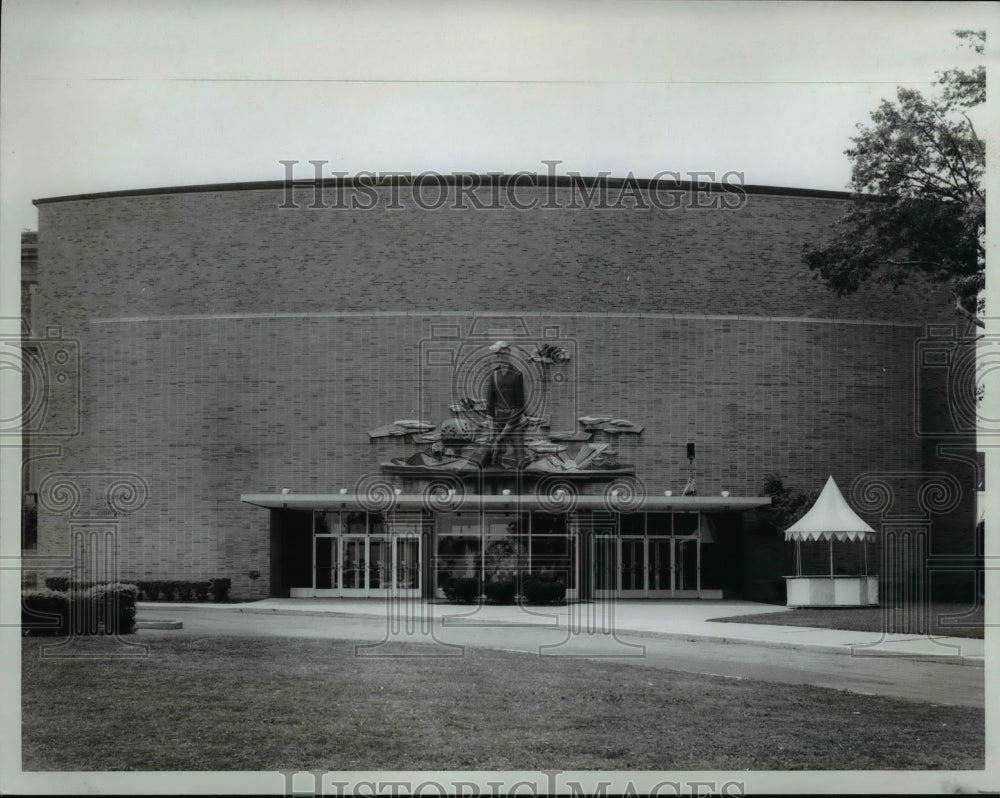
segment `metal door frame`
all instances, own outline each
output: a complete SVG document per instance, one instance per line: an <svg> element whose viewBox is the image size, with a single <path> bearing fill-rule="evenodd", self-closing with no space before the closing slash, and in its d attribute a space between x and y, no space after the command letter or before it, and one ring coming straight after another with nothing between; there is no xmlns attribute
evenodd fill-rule
<svg viewBox="0 0 1000 798"><path fill-rule="evenodd" d="M389 544L390 554L389 584L385 590L380 589L376 595L385 595L389 594L395 597L405 597L420 598L423 578L422 557L422 546L421 534L408 532L395 534L382 534L383 539ZM416 558L414 566L416 575L416 586L411 588L398 588L399 556L398 544L405 540L412 540L416 542Z"/></svg>
<svg viewBox="0 0 1000 798"><path fill-rule="evenodd" d="M340 597L340 584L339 535L332 534L314 534L312 550L312 592L314 597ZM321 539L330 540L332 544L331 551L331 565L333 588L317 588L318 546Z"/></svg>
<svg viewBox="0 0 1000 798"><path fill-rule="evenodd" d="M615 568L612 577L615 583L611 589L594 589L594 598L640 599L645 598L699 598L701 591L701 555L700 534L683 536L667 535L659 536L611 535L603 534L592 537L591 560L595 568L598 561L597 546L612 544ZM626 539L630 541L642 541L643 563L643 589L624 590L622 586L624 566L622 555L623 543ZM669 588L652 589L650 578L654 564L650 556L655 543L669 545ZM681 545L694 542L695 548L695 589L680 587Z"/></svg>

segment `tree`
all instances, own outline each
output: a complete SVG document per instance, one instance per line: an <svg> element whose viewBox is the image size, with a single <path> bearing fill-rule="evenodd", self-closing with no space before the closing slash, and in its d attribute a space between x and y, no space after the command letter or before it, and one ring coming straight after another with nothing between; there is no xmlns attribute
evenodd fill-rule
<svg viewBox="0 0 1000 798"><path fill-rule="evenodd" d="M778 531L783 531L800 519L815 502L819 495L819 490L804 491L798 488L786 486L780 473L774 472L765 475L760 495L772 497L771 504L759 511L761 518Z"/></svg>
<svg viewBox="0 0 1000 798"><path fill-rule="evenodd" d="M985 144L978 136L967 110L985 102L985 67L979 66L969 70L953 69L938 73L939 96L927 99L917 90L898 87L895 101L884 100L871 115L872 126L858 125L859 135L852 138L853 146L844 152L852 162L853 207L835 225L835 236L822 247L805 246L804 261L839 295L851 293L867 282L896 287L916 277L949 285L957 311L981 327L979 294L984 288L985 242L985 193L981 184L985 169ZM981 55L984 51L985 31L962 31L955 34Z"/></svg>

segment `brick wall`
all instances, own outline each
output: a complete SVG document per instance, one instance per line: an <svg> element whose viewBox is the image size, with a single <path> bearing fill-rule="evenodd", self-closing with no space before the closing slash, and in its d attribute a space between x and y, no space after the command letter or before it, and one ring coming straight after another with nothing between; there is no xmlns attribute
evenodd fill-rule
<svg viewBox="0 0 1000 798"><path fill-rule="evenodd" d="M580 414L610 412L646 426L642 436L609 438L650 493L682 489L687 472L684 444L696 442L699 492L756 495L765 472L780 471L789 485L818 488L831 473L845 490L861 473L919 471L926 446L914 434L914 349L922 322L947 310L941 298L914 291L892 299L873 291L838 300L798 263L802 241L820 237L842 208L840 200L751 194L742 210L419 210L281 210L282 191L274 189L86 199L40 205L38 319L79 344L80 372L50 398L49 413L58 455L37 461L37 481L66 472L80 494L73 516L115 519L121 577L234 578L234 595L265 595L270 585L269 513L239 503L239 493L276 491L331 492L378 472L378 462L416 450L398 439L369 440L367 430L403 417L440 422L466 386L461 377L497 336L532 344L553 336L573 354L569 364L526 372L553 430L573 429ZM50 551L63 546L71 511L56 506L41 516L41 536ZM137 510L109 487L132 481L145 499ZM451 365L425 357L434 346L456 353ZM246 577L250 568L263 572L255 583Z"/></svg>

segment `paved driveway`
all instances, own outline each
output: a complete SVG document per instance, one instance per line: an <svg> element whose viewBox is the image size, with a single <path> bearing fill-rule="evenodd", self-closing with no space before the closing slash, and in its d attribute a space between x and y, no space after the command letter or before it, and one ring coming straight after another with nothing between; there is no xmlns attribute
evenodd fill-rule
<svg viewBox="0 0 1000 798"><path fill-rule="evenodd" d="M748 641L732 643L638 630L620 630L613 634L596 631L572 634L550 614L538 616L536 624L504 623L500 616L455 618L453 606L446 609L456 623L427 622L425 617L407 617L404 612L386 616L385 605L367 604L365 613L242 611L143 604L138 615L143 620L174 618L183 621L183 630L142 630L139 634L154 646L157 635L218 635L285 636L357 641L359 658L374 656L461 656L464 646L522 652L528 655L612 659L626 666L653 667L742 679L759 679L772 682L811 685L934 703L978 707L984 706L984 668L959 664L961 660L889 655L854 656L813 647L780 647ZM399 647L396 643L411 643L417 646ZM721 614L732 614L727 606Z"/></svg>

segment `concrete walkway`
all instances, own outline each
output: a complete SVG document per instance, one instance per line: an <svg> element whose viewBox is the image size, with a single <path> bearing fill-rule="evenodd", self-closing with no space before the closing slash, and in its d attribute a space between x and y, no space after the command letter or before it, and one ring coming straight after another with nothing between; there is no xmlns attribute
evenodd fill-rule
<svg viewBox="0 0 1000 798"><path fill-rule="evenodd" d="M675 600L671 601L612 601L572 604L563 607L467 606L411 600L389 601L385 599L267 599L240 604L138 602L138 620L143 622L146 611L154 611L158 617L176 614L181 621L185 610L212 610L216 612L278 615L371 616L373 622L397 620L441 624L446 627L534 627L590 634L615 632L624 635L652 635L770 647L804 649L857 656L903 656L979 666L984 664L984 641L980 639L875 633L774 625L712 622L713 618L779 612L780 606L740 601Z"/></svg>

